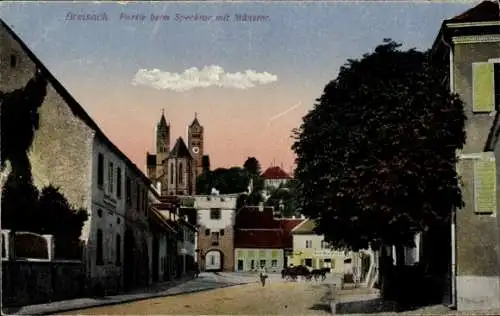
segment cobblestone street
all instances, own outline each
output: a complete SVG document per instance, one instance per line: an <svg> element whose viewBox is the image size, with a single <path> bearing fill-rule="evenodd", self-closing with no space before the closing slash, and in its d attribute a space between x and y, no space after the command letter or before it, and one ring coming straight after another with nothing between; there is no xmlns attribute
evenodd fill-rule
<svg viewBox="0 0 500 316"><path fill-rule="evenodd" d="M118 305L101 307L69 312L59 315L98 315L111 314L115 315L134 314L144 315L187 314L193 315L206 314L271 314L288 315L292 314L325 315L330 313L326 296L328 292L327 286L323 284L286 282L272 282L263 288L257 283L253 283L192 294L172 296L152 299Z"/></svg>

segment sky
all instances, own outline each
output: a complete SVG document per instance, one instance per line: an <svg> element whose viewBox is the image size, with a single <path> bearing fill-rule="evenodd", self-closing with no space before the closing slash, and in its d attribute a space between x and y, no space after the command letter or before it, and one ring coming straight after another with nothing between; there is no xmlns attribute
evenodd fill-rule
<svg viewBox="0 0 500 316"><path fill-rule="evenodd" d="M293 168L295 155L292 149L292 129L299 127L305 114L312 109L327 83L335 78L340 67L350 58L358 58L371 51L387 37L402 43L404 48L427 49L431 47L443 20L464 12L479 2L463 2L368 2L223 2L66 3L0 2L0 17L16 32L83 107L111 140L145 172L146 152L155 152L155 128L163 109L171 126L171 144L180 136L187 142L187 128L196 113L199 121L204 127L205 154L209 154L212 168L241 166L248 157L256 157L264 169L272 165L282 166L288 173ZM236 21L237 15L255 16L254 21Z"/></svg>

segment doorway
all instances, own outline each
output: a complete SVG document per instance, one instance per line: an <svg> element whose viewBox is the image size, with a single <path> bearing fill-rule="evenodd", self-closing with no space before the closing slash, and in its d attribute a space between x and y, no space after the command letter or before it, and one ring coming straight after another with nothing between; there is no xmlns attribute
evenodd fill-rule
<svg viewBox="0 0 500 316"><path fill-rule="evenodd" d="M237 271L243 271L244 267L244 265L243 260L238 260L237 265Z"/></svg>
<svg viewBox="0 0 500 316"><path fill-rule="evenodd" d="M152 266L152 278L153 282L158 282L159 280L159 241L156 235L153 236L152 251L152 261L153 259Z"/></svg>

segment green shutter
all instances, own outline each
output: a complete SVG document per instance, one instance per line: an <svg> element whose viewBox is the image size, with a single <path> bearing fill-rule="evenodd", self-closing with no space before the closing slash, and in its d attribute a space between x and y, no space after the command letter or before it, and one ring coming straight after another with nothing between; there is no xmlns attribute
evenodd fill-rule
<svg viewBox="0 0 500 316"><path fill-rule="evenodd" d="M496 169L494 152L485 152L480 155L480 158L474 160L474 207L475 213L484 214L492 214L496 212Z"/></svg>
<svg viewBox="0 0 500 316"><path fill-rule="evenodd" d="M494 75L494 63L473 63L472 71L473 75L473 112L491 112L495 110Z"/></svg>

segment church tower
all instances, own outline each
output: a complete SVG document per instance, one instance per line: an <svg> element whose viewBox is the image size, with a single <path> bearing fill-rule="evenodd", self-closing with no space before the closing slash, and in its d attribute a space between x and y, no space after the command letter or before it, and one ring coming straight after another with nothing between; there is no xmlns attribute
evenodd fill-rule
<svg viewBox="0 0 500 316"><path fill-rule="evenodd" d="M194 161L194 176L195 180L201 174L203 170L202 163L202 158L204 154L204 130L197 118L197 113L196 113L193 121L188 128L188 146Z"/></svg>
<svg viewBox="0 0 500 316"><path fill-rule="evenodd" d="M162 112L161 119L157 125L156 134L156 156L157 174L157 178L163 174L163 168L164 162L167 158L170 151L170 126L167 122L165 117L164 110Z"/></svg>

